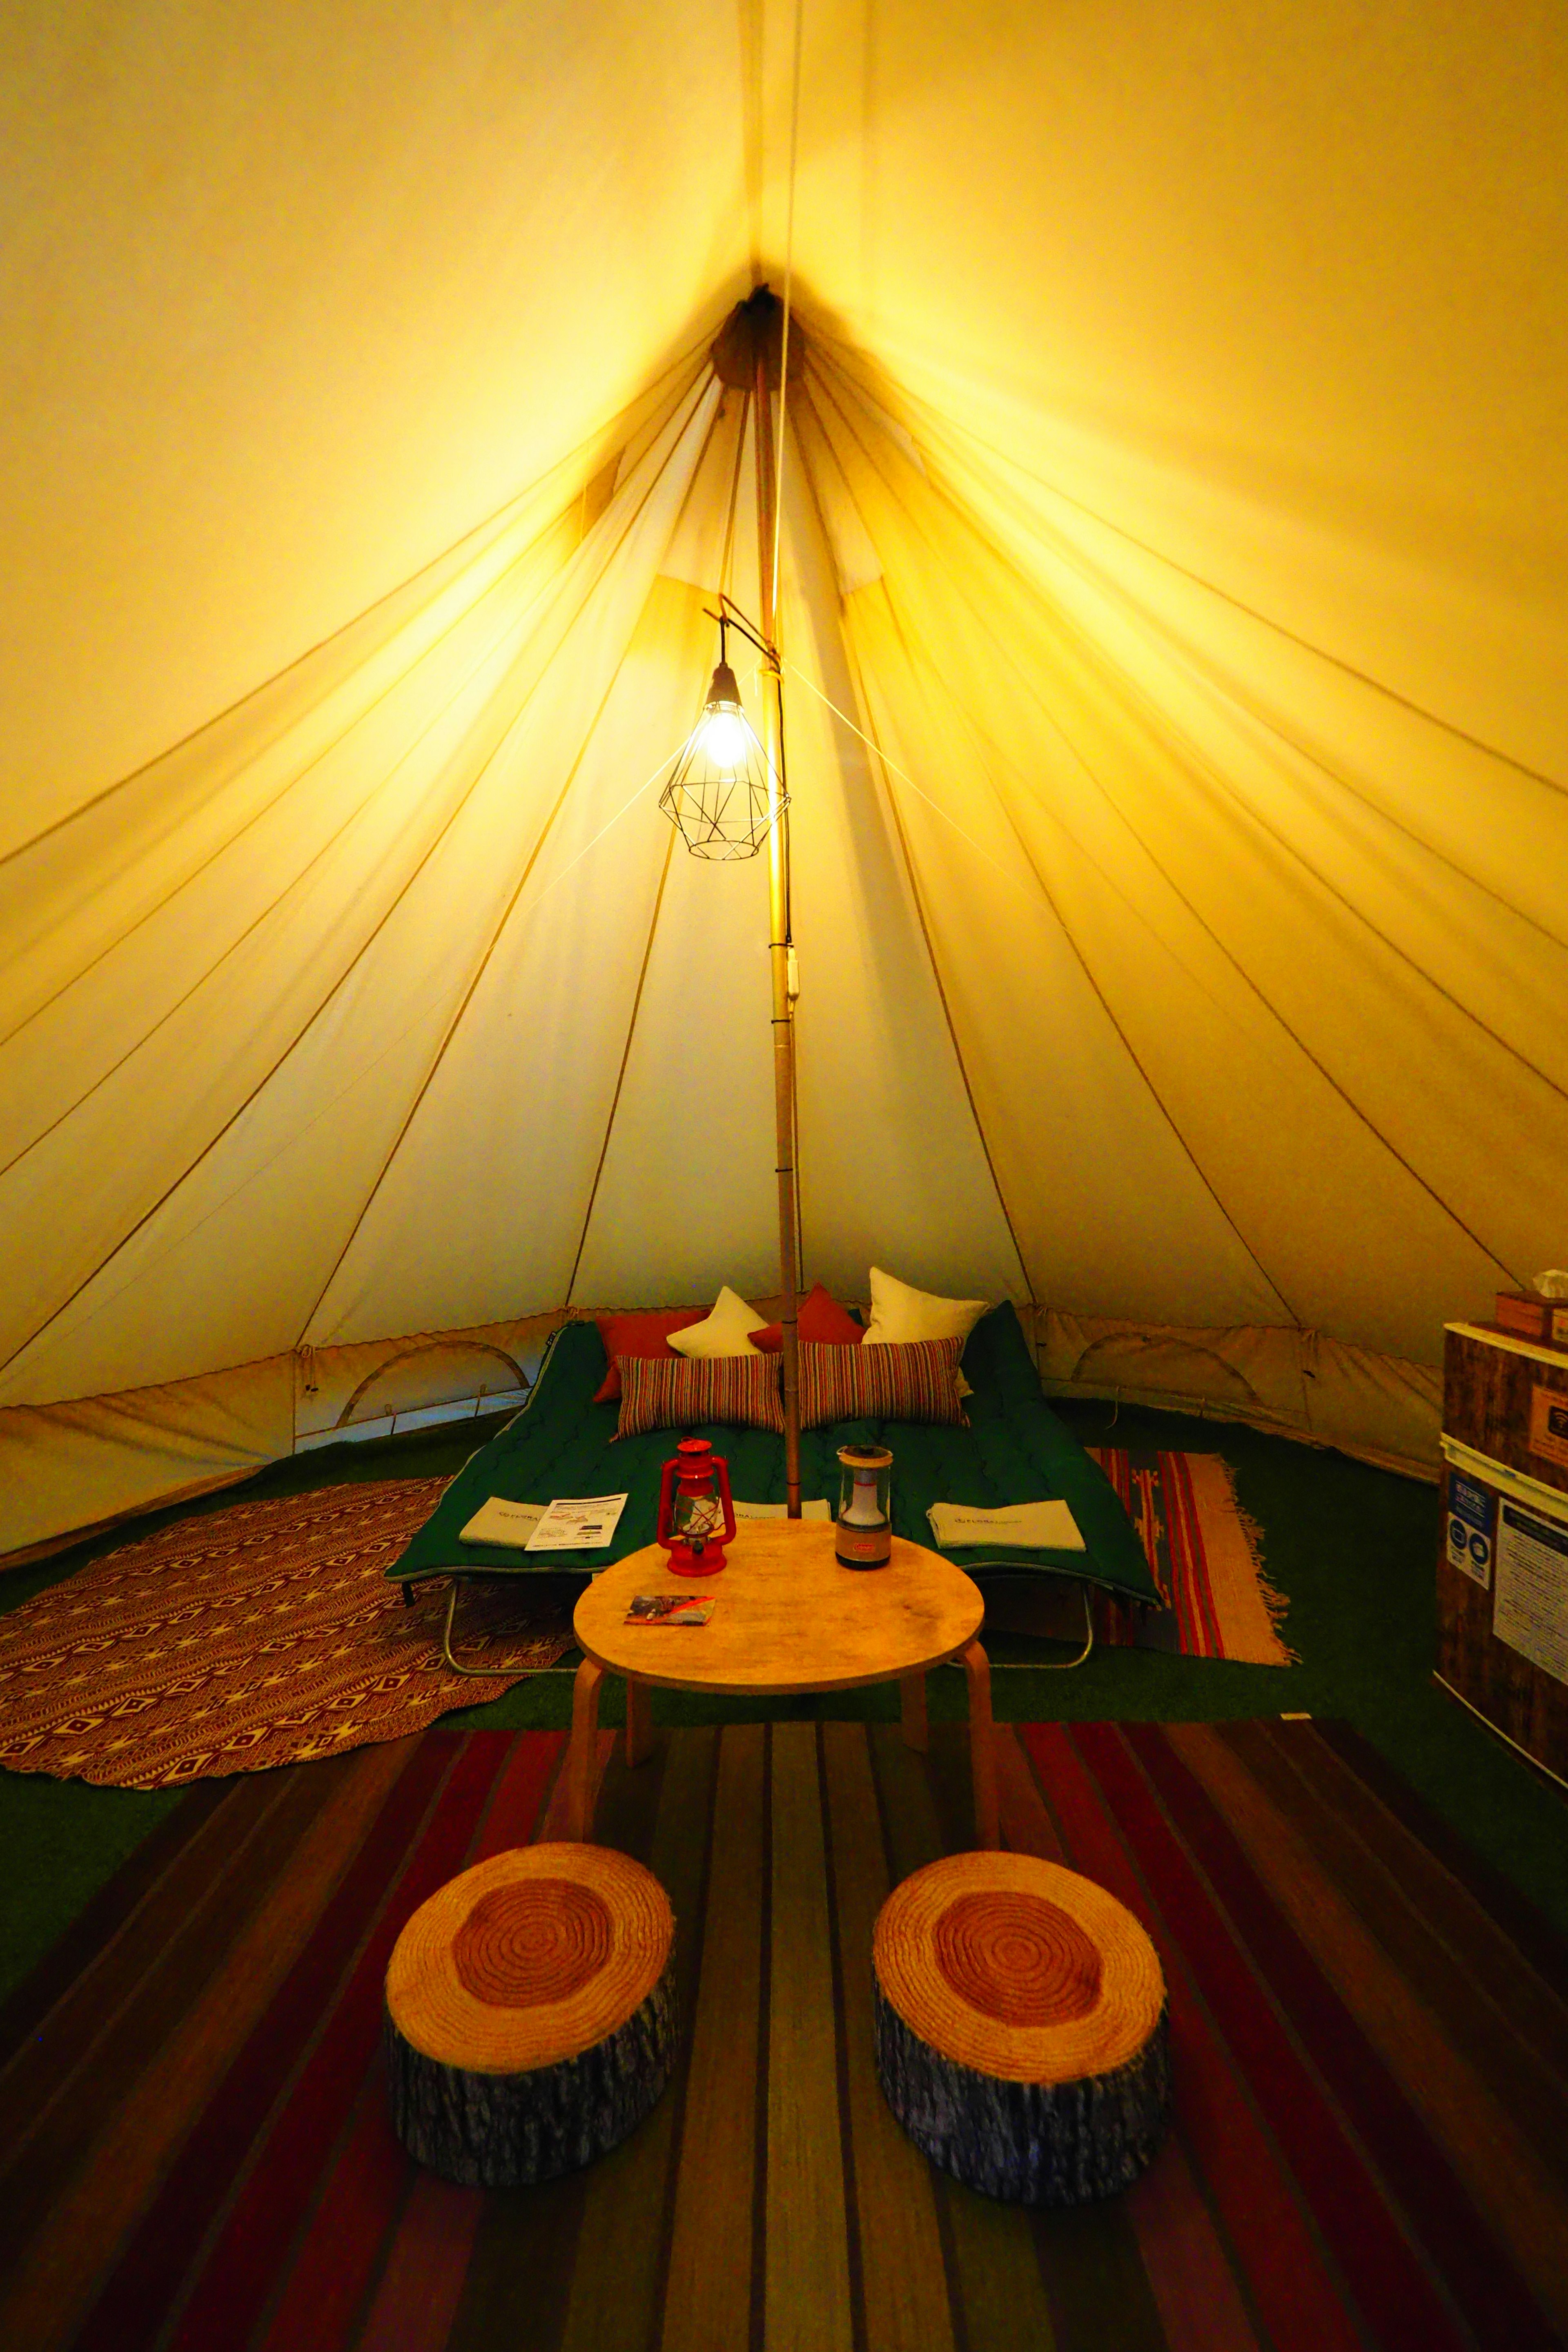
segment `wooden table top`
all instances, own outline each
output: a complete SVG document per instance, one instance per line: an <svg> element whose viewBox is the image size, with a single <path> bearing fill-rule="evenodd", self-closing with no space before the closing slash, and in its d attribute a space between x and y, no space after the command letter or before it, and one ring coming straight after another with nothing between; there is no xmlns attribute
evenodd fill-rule
<svg viewBox="0 0 1568 2352"><path fill-rule="evenodd" d="M917 1674L951 1657L978 1633L984 1616L984 1597L971 1578L942 1556L895 1536L889 1565L873 1570L847 1570L835 1559L835 1528L829 1521L743 1521L721 1573L710 1579L674 1577L661 1548L650 1545L597 1574L576 1605L573 1625L584 1654L604 1668L661 1686L744 1695L828 1691ZM702 1627L625 1623L634 1596L660 1592L712 1595L714 1613Z"/></svg>

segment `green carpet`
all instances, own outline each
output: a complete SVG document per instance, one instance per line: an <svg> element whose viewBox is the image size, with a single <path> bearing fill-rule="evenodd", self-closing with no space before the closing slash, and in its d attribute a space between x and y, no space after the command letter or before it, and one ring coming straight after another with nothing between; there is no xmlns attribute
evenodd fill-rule
<svg viewBox="0 0 1568 2352"><path fill-rule="evenodd" d="M1267 1572L1291 1604L1284 1631L1301 1664L1285 1670L1176 1658L1149 1652L1103 1651L1071 1674L1039 1670L1040 1645L1002 1635L993 1641L995 1714L1014 1721L1247 1719L1289 1712L1351 1721L1457 1831L1568 1931L1568 1822L1563 1801L1432 1684L1436 1488L1237 1425L1128 1407L1075 1403L1058 1407L1079 1441L1223 1453L1235 1468L1240 1504L1262 1526ZM177 1793L142 1794L0 1774L0 1835L10 1862L0 1929L0 1990L11 1983L177 1800ZM466 1423L459 1430L324 1449L275 1466L249 1483L108 1536L0 1581L0 1610L10 1608L119 1543L190 1512L220 1509L237 1497L279 1495L352 1479L427 1476L457 1470L494 1425ZM683 1723L818 1717L885 1721L898 1711L892 1686L823 1698L752 1704L656 1695L658 1719ZM520 1684L497 1702L445 1717L450 1726L564 1727L570 1713L570 1667ZM931 1678L931 1706L939 1719L963 1713L963 1676L943 1672ZM604 1721L617 1719L619 1686L606 1689Z"/></svg>

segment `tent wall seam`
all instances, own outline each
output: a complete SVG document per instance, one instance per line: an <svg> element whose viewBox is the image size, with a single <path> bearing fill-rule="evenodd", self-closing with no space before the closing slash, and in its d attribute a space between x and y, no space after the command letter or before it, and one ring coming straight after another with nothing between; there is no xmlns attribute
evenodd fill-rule
<svg viewBox="0 0 1568 2352"><path fill-rule="evenodd" d="M577 1246L563 1297L563 1305L570 1306L588 1234L622 1094L677 836L672 829L667 844L647 940L635 992L621 1059ZM751 394L742 392L736 436L736 448L720 563L721 594L728 583L740 485L751 412ZM722 397L711 428L716 432L722 415ZM691 476L694 488L700 468L701 459Z"/></svg>
<svg viewBox="0 0 1568 2352"><path fill-rule="evenodd" d="M300 1345L349 1254L469 1007L579 775L603 715L624 671L627 648L623 648L589 723L580 738L577 753L511 894L433 1056L430 1065L332 1265L305 1317L296 1346ZM684 510L712 442L719 417L719 403L715 403L691 467L680 511ZM665 458L635 510L639 517L674 455L673 449ZM628 520L616 544L623 544L633 525Z"/></svg>
<svg viewBox="0 0 1568 2352"><path fill-rule="evenodd" d="M1265 1285L1293 1326L1301 1328L1301 1319L1286 1298L1209 1176L1104 994L1081 946L1068 925L1054 897L1035 865L1002 794L998 791L987 762L983 762L994 799L1018 845L1026 865L1045 904L1084 976L1086 982L1138 1074L1160 1116L1210 1199ZM867 736L878 758L889 772L900 773L923 801L946 818L947 814L903 771L889 760L880 743ZM919 676L910 648L890 590L888 595L889 614L911 676ZM896 797L889 785L887 789L907 862L913 868L901 818L897 811ZM864 685L859 682L859 664L858 654L853 656L860 694L865 704ZM818 428L831 451L831 440L818 422ZM857 439L852 423L846 419L846 429ZM948 819L963 838L969 838L952 818ZM932 952L932 967L936 970L936 958ZM979 845L972 842L970 845L979 850ZM921 910L922 928L926 919Z"/></svg>
<svg viewBox="0 0 1568 2352"><path fill-rule="evenodd" d="M973 1126L1019 1268L1033 1317L1039 1311L1030 1271L978 1112L972 1084L932 942L921 893L899 813L884 781L884 788L931 971ZM837 717L867 744L878 761L887 765L880 745L841 711L791 659L784 666L811 689ZM798 471L809 500L818 533L832 560L832 544L811 468L803 453ZM844 631L840 611L839 638L861 709L868 709L858 656ZM797 1181L797 1263L805 1268L804 1225ZM803 375L800 399L814 422L816 413ZM798 1067L792 1109L798 1130ZM799 402L794 425L799 441Z"/></svg>
<svg viewBox="0 0 1568 2352"><path fill-rule="evenodd" d="M1129 625L1141 631L1167 662L1183 671L1198 690L1226 706L1258 734L1285 748L1383 825L1441 866L1473 892L1487 898L1554 946L1568 947L1568 939L1551 929L1539 918L1461 866L1456 858L1391 810L1262 705L1247 698L1230 675L1209 670L1189 643L1172 632L1103 567L1095 564L1063 539L1046 541L1051 553L1096 595L1117 608ZM1093 642L1079 629L1079 640L1086 648Z"/></svg>
<svg viewBox="0 0 1568 2352"><path fill-rule="evenodd" d="M1468 872L1442 848L1403 820L1263 708L1248 700L1233 681L1205 669L1199 655L1153 614L1122 583L1063 533L1027 513L1021 525L1046 551L1154 643L1163 658L1177 666L1212 697L1221 698L1264 734L1285 746L1383 824L1445 866L1469 888L1489 898L1556 946L1568 946L1568 940L1499 890ZM1552 780L1526 768L1481 740L1460 734L1435 715L1411 704L1408 714L1552 792L1560 789ZM1273 634L1288 636L1288 632L1196 574L1181 574ZM930 485L961 524L976 527L939 474ZM1114 533L1119 528L1068 495L1053 489L1051 493ZM1292 638L1300 651L1334 667L1336 658L1304 639ZM1095 653L1095 640L1064 618L1086 657ZM1031 588L1029 578L1009 556L1000 556L1023 589ZM1155 548L1121 532L1124 542L1163 562ZM1352 670L1352 679L1383 693L1374 681Z"/></svg>
<svg viewBox="0 0 1568 2352"><path fill-rule="evenodd" d="M1262 834L1361 929L1473 1027L1560 1099L1568 1101L1568 1090L1492 1026L1352 900L1326 874L1228 782L1186 730L1169 721L1169 734L1179 764L1208 793L1211 800L1223 800L1237 812L1238 824ZM1129 697L1142 704L1146 722L1153 725L1154 706L1130 677L1126 681ZM1552 945L1565 946L1540 926L1533 926ZM1206 681L1197 678L1200 691Z"/></svg>
<svg viewBox="0 0 1568 2352"><path fill-rule="evenodd" d="M384 704L386 700L472 616L473 606L459 614L424 648L410 666L347 720L341 732L285 780L268 800L257 808L195 865L190 867L166 893L140 914L83 965L67 982L38 1003L0 1040L0 1048L9 1044L100 965L131 940L174 901L276 809L353 734L354 730ZM280 905L325 853L368 806L397 772L409 752L444 719L487 660L493 657L509 629L520 625L516 616L505 625L489 647L391 767L365 793L362 801L303 867L300 868L271 902L211 965L182 1000L182 1003L216 972L244 938ZM551 532L559 530L569 508L553 516L481 593L481 597L494 593L510 573L534 553ZM139 1043L155 1033L156 1023ZM156 761L139 772L146 775Z"/></svg>
<svg viewBox="0 0 1568 2352"><path fill-rule="evenodd" d="M1363 1108L1347 1089L1311 1049L1270 1000L1260 985L1247 971L1239 960L1219 937L1188 897L1181 889L1148 844L1139 835L1142 845L1152 866L1178 903L1182 905L1241 981L1277 1024L1283 1034L1287 1036L1335 1094L1394 1161L1466 1237L1489 1261L1507 1274L1510 1282L1517 1285L1522 1278L1494 1251L1482 1239L1384 1133L1367 1111ZM1013 671L1026 697L1034 701L1051 724L1064 744L1071 744L1060 724L1047 709L1042 699L1005 642L1001 641L998 646L999 655ZM1110 807L1121 816L1115 799L1097 772L1076 746L1070 746L1074 757L1082 772ZM846 432L860 449L872 471L883 479L889 496L895 495L881 475L872 453L867 448L853 422L839 406L838 412ZM973 535L978 535L984 544L984 535L953 501L946 499L955 517ZM903 624L895 612L894 619L905 653L906 661L913 674L915 667L912 649L905 638ZM1110 1007L1089 969L1087 961L1074 940L1074 950L1110 1017ZM1118 1033L1147 1083L1147 1074L1121 1027L1117 1023ZM954 591L979 624L984 626L984 616L977 614L963 588L959 587ZM1107 677L1102 665L1096 664L1103 681L1114 687L1121 674L1113 671ZM983 742L989 740L974 723L966 721L972 733L977 735ZM1183 1137L1184 1148L1196 1169L1199 1164L1190 1147ZM1294 1318L1298 1319L1271 1280L1270 1286ZM1053 898L1050 902L1058 922L1063 922ZM889 611L894 610L893 592L889 587ZM931 663L931 667L937 676L941 675L939 664ZM1064 935L1071 939L1070 931L1063 921ZM1181 1134L1173 1119L1173 1131ZM1217 1204L1221 1205L1217 1193L1213 1193ZM1016 824L1013 828L1016 838L1017 833ZM1239 1228L1234 1227L1241 1239Z"/></svg>
<svg viewBox="0 0 1568 2352"><path fill-rule="evenodd" d="M563 1298L563 1306L570 1307L588 1234L625 1084L677 837L671 827L659 876L649 926L634 992L621 1058L572 1268Z"/></svg>
<svg viewBox="0 0 1568 2352"><path fill-rule="evenodd" d="M365 792L363 798L288 881L278 894L238 932L220 954L161 1015L131 1044L118 1059L104 1069L87 1089L0 1169L3 1177L60 1125L76 1113L207 985L252 935L283 907L396 778L408 759L447 716L488 661L492 660L509 632L520 625L516 619L507 624L451 693L400 752L396 760ZM39 1005L0 1042L0 1046L10 1044L83 978L174 900L272 811L353 732L354 729L386 699L440 644L444 643L467 615L461 615L417 657L416 663L350 721L342 734L297 772L265 807L258 811L187 875L161 900L142 916L50 998ZM445 827L431 846L438 845L445 834ZM563 517L557 517L550 528L557 529ZM460 802L449 823L455 820L464 803Z"/></svg>
<svg viewBox="0 0 1568 2352"><path fill-rule="evenodd" d="M776 636L782 533L782 494L787 432L788 362L793 292L793 268L802 65L804 0L795 2L789 159L788 163L784 281L780 357L780 419L773 508L773 526L771 556L771 600Z"/></svg>
<svg viewBox="0 0 1568 2352"><path fill-rule="evenodd" d="M0 856L1 867L67 828L146 775L163 761L197 742L203 734L236 715L268 688L281 682L453 556L493 526L498 536L505 529L508 517L553 472L565 472L584 451L614 433L622 418L656 394L659 384L706 352L707 339L670 364L647 391L623 407L487 517L342 623L284 664L277 672L206 717L188 731L97 792L77 806ZM700 380L705 370L699 365L685 386L670 397L672 414Z"/></svg>
<svg viewBox="0 0 1568 2352"><path fill-rule="evenodd" d="M874 754L882 770L884 794L891 817L933 982L974 1129L1024 1282L1031 1314L1031 1334L1039 1311L1028 1260L1024 1251L976 1103L973 1082L960 1039L927 915L924 895L910 851L902 819L888 782L880 746L873 743ZM864 708L864 688L857 656L847 646L858 699Z"/></svg>
<svg viewBox="0 0 1568 2352"><path fill-rule="evenodd" d="M1250 704L1228 683L1208 673L1191 648L1174 636L1101 567L1093 565L1068 542L1057 538L1047 542L1052 552L1090 590L1116 606L1130 625L1139 629L1162 657L1182 669L1199 691L1227 703L1261 731L1308 761L1331 783L1460 878L1468 887L1479 891L1556 946L1568 946L1563 940L1523 908L1468 873L1438 847L1408 826L1258 707ZM1139 705L1157 739L1163 729L1187 745L1188 740L1159 709L1122 666L1110 662L1086 630L1065 613L1052 610L1052 625L1074 644L1079 658L1112 691ZM1442 983L1342 896L1348 911L1431 986L1446 994ZM1041 592L994 541L980 531L994 559L1011 574L1019 591L1042 603ZM1503 1037L1489 1029L1459 1000L1449 995L1448 1001L1554 1090L1563 1091ZM976 532L981 529L939 478L931 486L962 528ZM1191 759L1240 810L1263 824L1235 788L1225 784L1194 751ZM1284 851L1321 881L1316 868L1283 835L1272 835ZM1047 719L1052 717L1026 674L1019 670L1020 682ZM857 441L873 467L876 458L859 436ZM847 431L855 434L854 422L840 409ZM889 497L897 494L883 476Z"/></svg>
<svg viewBox="0 0 1568 2352"><path fill-rule="evenodd" d="M1153 871L1252 995L1313 1069L1387 1154L1480 1253L1517 1286L1521 1280L1466 1222L1394 1145L1303 1039L1177 884L1142 835L1136 836ZM1167 1118L1192 1163L1293 1321L1300 1327L1300 1320L1259 1262L1224 1204L1172 1114L1168 1111L1094 976L1085 954L1065 921L1007 808L1006 800L993 782L993 789L1026 863L1124 1046ZM1083 773L1124 824L1128 823L1100 775L1075 747L1069 747ZM1085 852L1058 815L1055 819L1092 870L1100 874L1099 864ZM981 746L989 746L991 740L975 723L960 715ZM913 651L905 644L905 657L913 671ZM983 761L988 781L991 777L990 762ZM902 640L902 625L894 617Z"/></svg>
<svg viewBox="0 0 1568 2352"><path fill-rule="evenodd" d="M1003 467L1009 467L1138 551L1274 634L1420 719L1554 793L1568 795L1568 783L1518 759L1493 743L1468 731L1276 619L1104 515L954 420L920 395L902 392L900 396L935 419L940 432L971 442ZM827 345L826 357L865 397L869 397L848 362L848 348L814 329L813 346Z"/></svg>
<svg viewBox="0 0 1568 2352"><path fill-rule="evenodd" d="M966 1060L960 1042L927 918L923 896L895 799L887 784L881 746L821 695L827 707L867 743L884 770L884 796L890 814L926 955L974 1129L1023 1280L1033 1319L1038 1311L1031 1274L978 1111ZM861 709L868 709L857 652L843 631L840 621L839 637ZM810 499L818 530L831 553L831 543L809 467L803 463L799 470ZM805 676L792 661L788 665L793 676Z"/></svg>
<svg viewBox="0 0 1568 2352"><path fill-rule="evenodd" d="M1291 1326L1301 1329L1301 1320L1267 1268L1210 1177L1107 999L1081 946L1064 918L1055 898L1017 834L1017 829L990 774L989 763L982 761L984 772L1043 902L1164 1124L1204 1189L1271 1295L1275 1297ZM942 814L946 814L902 771L898 770L877 743L877 757L892 772L901 773L918 795ZM901 814L897 812L897 795L888 787L901 842L905 837ZM895 616L907 663L912 658ZM913 862L906 842L905 856L912 869Z"/></svg>
<svg viewBox="0 0 1568 2352"><path fill-rule="evenodd" d="M160 1195L132 1224L62 1301L0 1361L0 1371L6 1369L47 1331L165 1204L223 1139L281 1068L345 984L410 892L479 786L483 777L525 712L540 681L536 680L458 804L374 929L289 1042L234 1110ZM658 479L656 474L625 521L610 549L602 551L598 572L622 544L644 509ZM566 625L568 633L581 616L582 603Z"/></svg>
<svg viewBox="0 0 1568 2352"><path fill-rule="evenodd" d="M524 863L522 872L468 979L394 1138L327 1274L304 1317L295 1346L304 1344L304 1337L355 1241L480 983L537 863L550 839L582 767L593 731L624 669L624 656L616 664L595 716Z"/></svg>

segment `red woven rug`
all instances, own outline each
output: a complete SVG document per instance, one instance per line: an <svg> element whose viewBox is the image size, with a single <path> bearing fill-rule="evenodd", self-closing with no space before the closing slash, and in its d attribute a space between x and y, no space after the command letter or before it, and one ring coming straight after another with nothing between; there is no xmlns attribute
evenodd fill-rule
<svg viewBox="0 0 1568 2352"><path fill-rule="evenodd" d="M1238 1506L1230 1467L1218 1454L1109 1448L1090 1449L1110 1480L1142 1539L1148 1565L1166 1606L1138 1622L1129 1612L1105 1601L1097 1605L1096 1637L1105 1644L1160 1649L1179 1654L1284 1666L1295 1661L1278 1631L1288 1604L1264 1576L1261 1559L1261 1531Z"/></svg>
<svg viewBox="0 0 1568 2352"><path fill-rule="evenodd" d="M420 1730L454 1706L481 1704L563 1654L572 1638L564 1612L488 1585L466 1592L459 1614L458 1655L495 1668L480 1681L453 1675L440 1654L447 1583L421 1585L411 1608L383 1573L434 1508L446 1479L353 1484L245 1504L185 1520L97 1560L0 1621L0 1768L144 1790L317 1759Z"/></svg>

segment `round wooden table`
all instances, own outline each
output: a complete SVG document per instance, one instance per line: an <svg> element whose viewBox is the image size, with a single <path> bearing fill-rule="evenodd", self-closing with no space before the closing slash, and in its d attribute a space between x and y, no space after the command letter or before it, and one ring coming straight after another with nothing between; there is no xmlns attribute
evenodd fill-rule
<svg viewBox="0 0 1568 2352"><path fill-rule="evenodd" d="M989 1849L999 1844L988 1660L976 1636L984 1616L984 1596L968 1575L937 1553L895 1537L889 1566L867 1571L846 1569L835 1558L835 1527L824 1521L745 1520L720 1573L710 1580L673 1577L662 1549L651 1545L598 1573L576 1604L573 1626L584 1656L574 1685L566 1835L582 1840L591 1835L600 1689L606 1671L626 1680L626 1761L644 1761L651 1743L650 1686L749 1696L834 1691L897 1679L901 1686L903 1735L910 1747L923 1750L927 1743L925 1675L931 1667L957 1658L966 1669L977 1842ZM634 1596L662 1592L711 1595L714 1613L702 1627L625 1622Z"/></svg>

